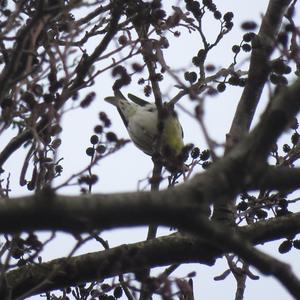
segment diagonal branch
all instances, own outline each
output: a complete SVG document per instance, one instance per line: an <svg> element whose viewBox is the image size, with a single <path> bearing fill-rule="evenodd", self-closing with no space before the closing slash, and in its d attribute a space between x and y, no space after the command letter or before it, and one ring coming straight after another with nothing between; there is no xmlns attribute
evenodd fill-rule
<svg viewBox="0 0 300 300"><path fill-rule="evenodd" d="M300 299L300 281L292 271L291 266L283 262L254 248L248 240L243 238L241 235L228 228L224 228L224 226L217 225L200 218L196 224L194 223L190 224L189 228L185 228L191 233L198 234L200 229L205 236L206 234L206 238L211 240L212 244L226 252L232 252L236 254L246 262L252 265L265 275L273 275L296 299Z"/></svg>
<svg viewBox="0 0 300 300"><path fill-rule="evenodd" d="M255 47L255 43L258 46L254 48L252 52L247 82L238 105L228 136L227 152L248 132L254 116L261 94L269 73L269 59L274 49L276 37L282 21L282 19L291 0L270 0L265 16L263 18L261 26L258 34L253 41Z"/></svg>
<svg viewBox="0 0 300 300"><path fill-rule="evenodd" d="M268 76L269 71L269 67L268 63L270 56L273 51L277 34L285 12L291 0L287 0L283 1L279 0L270 0L265 16L263 18L261 26L258 34L253 41L253 46L256 45L252 52L247 82L235 113L230 130L226 138L226 143L225 154L229 152L248 132L264 86ZM213 218L228 223L228 224L233 223L235 198L230 198L224 197L223 201L220 201L214 208L214 214Z"/></svg>
<svg viewBox="0 0 300 300"><path fill-rule="evenodd" d="M84 60L83 58L77 69L77 75L74 80L71 86L63 90L62 94L56 104L56 109L59 110L72 95L78 89L84 84L84 80L88 73L91 67L95 62L100 55L105 51L108 45L115 35L119 29L117 25L121 15L120 7L115 4L112 7L112 17L110 22L108 25L107 33L99 44L90 56L84 56ZM33 137L33 133L29 130L26 130L14 137L3 149L0 153L0 168L12 154L22 146L22 144ZM40 120L36 126L37 131L41 130L48 124L49 120L45 117ZM0 91L0 98L1 96L1 90L3 93L4 85ZM3 80L7 80L4 76ZM1 79L4 75L0 79L1 84ZM5 72L5 74L9 71Z"/></svg>
<svg viewBox="0 0 300 300"><path fill-rule="evenodd" d="M300 79L298 79L288 87L282 89L282 91L273 99L271 104L267 110L263 114L259 123L246 138L244 138L241 144L236 151L236 154L243 149L250 152L246 155L244 154L250 163L257 162L264 163L268 156L272 147L277 140L288 126L293 117L296 116L300 109L300 100L298 95L300 94Z"/></svg>

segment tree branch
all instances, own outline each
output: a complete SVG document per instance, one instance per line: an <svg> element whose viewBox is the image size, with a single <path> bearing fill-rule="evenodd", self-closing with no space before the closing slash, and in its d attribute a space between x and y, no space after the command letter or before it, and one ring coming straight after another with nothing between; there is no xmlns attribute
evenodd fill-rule
<svg viewBox="0 0 300 300"><path fill-rule="evenodd" d="M253 44L259 45L259 47L253 47L247 81L233 119L231 127L226 139L226 143L225 154L229 152L248 132L265 83L267 79L269 71L269 66L268 64L269 58L274 48L275 40L285 12L291 0L287 0L283 1L279 0L270 0L266 13L264 17L258 34L253 42ZM224 198L224 199L217 204L214 209L214 219L224 221L227 223L233 223L233 215L235 198Z"/></svg>
<svg viewBox="0 0 300 300"><path fill-rule="evenodd" d="M262 252L253 247L249 241L243 238L240 234L222 226L217 226L217 225L198 218L197 224L193 224L188 228L188 231L197 235L200 229L207 239L208 239L219 248L223 249L226 252L232 252L236 254L246 262L252 265L265 275L273 275L296 299L300 299L300 281L292 271L290 266L273 257Z"/></svg>
<svg viewBox="0 0 300 300"><path fill-rule="evenodd" d="M89 56L83 56L84 58L78 66L76 71L77 75L73 81L70 87L65 88L62 93L55 105L55 106L58 111L73 94L77 90L83 85L84 79L87 75L91 67L95 62L100 55L105 51L109 43L115 35L115 34L119 29L117 25L121 14L120 6L116 5L112 5L112 17L108 27L107 33L91 55ZM14 137L4 148L0 153L0 168L4 164L9 157L18 149L22 146L22 144L33 137L32 131L28 129ZM38 132L46 126L49 120L46 118L42 118L36 126ZM8 68L8 72L4 70L0 78L0 82L3 81L8 82L5 74L10 72ZM4 87L7 85L3 85L3 86L0 90L0 98L4 91Z"/></svg>
<svg viewBox="0 0 300 300"><path fill-rule="evenodd" d="M256 189L260 188L265 189L270 189L284 191L292 189L300 188L300 168L279 167L275 167L269 166L271 167L265 167L264 174L262 178L257 178L253 177L252 188Z"/></svg>
<svg viewBox="0 0 300 300"><path fill-rule="evenodd" d="M150 266L155 267L176 263L189 263L196 262L209 265L213 265L215 261L214 257L218 255L218 251L202 241L180 236L173 235L169 237L165 237L149 240L151 241L137 243L130 245L123 245L104 251L86 254L74 257L58 259L49 262L36 265L25 266L7 273L6 278L10 290L0 289L0 296L2 300L7 293L11 293L13 298L19 297L31 289L31 296L36 294L85 282L104 279L126 273L139 271Z"/></svg>
<svg viewBox="0 0 300 300"><path fill-rule="evenodd" d="M189 235L181 235L175 234L129 245L122 245L114 248L99 252L87 254L75 257L58 259L37 265L25 266L17 270L10 271L6 275L7 283L11 290L0 290L1 297L10 291L15 298L30 290L32 295L47 291L61 288L98 279L99 280L115 276L121 273L137 272L144 268L155 267L177 263L190 263L195 262L209 265L213 265L216 259L226 252L232 251L254 266L266 275L275 275L289 290L294 295L299 296L299 282L286 265L255 249L249 242L264 243L270 239L281 238L296 228L300 229L300 214L292 216L283 217L257 223L248 227L239 228L235 231L199 218L194 222L188 222L185 227L189 231L205 237L197 240Z"/></svg>
<svg viewBox="0 0 300 300"><path fill-rule="evenodd" d="M254 44L260 44L253 48L248 75L248 79L237 108L235 114L228 136L227 152L248 132L253 119L253 117L263 89L269 73L269 59L274 49L277 34L282 22L282 19L291 0L270 0L265 16L263 18L261 26L258 34L253 42Z"/></svg>
<svg viewBox="0 0 300 300"><path fill-rule="evenodd" d="M185 183L168 190L156 192L122 193L118 194L71 197L54 195L46 192L31 196L17 199L3 200L0 204L0 232L12 232L22 230L50 229L83 231L95 228L109 228L113 226L123 226L153 224L163 224L177 227L183 225L179 223L201 214L207 215L209 210L208 204L221 202L224 197L233 198L241 191L247 189L256 189L269 186L273 188L283 188L285 183L290 187L299 187L298 176L292 176L293 174L297 175L297 169L289 171L279 167L276 171L271 168L265 169L266 166L260 157L265 157L270 147L284 130L290 119L300 110L300 79L293 84L287 88L274 99L269 111L253 131L232 151L222 159L212 165L205 173L199 174ZM276 178L271 173L276 174L287 174ZM291 178L290 182L285 178ZM69 218L67 223L66 214Z"/></svg>
<svg viewBox="0 0 300 300"><path fill-rule="evenodd" d="M263 114L259 123L248 136L243 139L239 145L232 150L233 154L228 154L236 157L244 157L252 166L254 161L258 164L261 163L265 163L271 148L280 136L288 126L293 117L296 116L300 109L300 102L299 98L300 90L300 79L298 79L288 87L282 89L282 90L272 101L272 103L269 107Z"/></svg>
<svg viewBox="0 0 300 300"><path fill-rule="evenodd" d="M273 218L271 219L257 222L251 225L240 227L238 231L241 235L245 237L250 241L255 244L262 244L276 240L285 238L296 235L300 232L300 213L294 213L287 216Z"/></svg>

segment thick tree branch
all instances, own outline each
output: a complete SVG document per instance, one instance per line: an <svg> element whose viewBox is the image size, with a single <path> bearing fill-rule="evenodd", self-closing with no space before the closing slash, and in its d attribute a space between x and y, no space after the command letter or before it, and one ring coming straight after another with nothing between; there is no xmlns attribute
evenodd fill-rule
<svg viewBox="0 0 300 300"><path fill-rule="evenodd" d="M300 213L295 213L287 216L274 218L267 220L258 222L250 226L246 226L240 227L238 231L241 235L245 237L254 244L264 244L264 243L293 236L300 232Z"/></svg>
<svg viewBox="0 0 300 300"><path fill-rule="evenodd" d="M300 168L278 167L269 167L265 166L264 174L262 178L257 178L253 177L252 187L256 189L260 188L265 189L269 189L285 191L292 189L296 189L300 187Z"/></svg>
<svg viewBox="0 0 300 300"><path fill-rule="evenodd" d="M294 116L296 116L300 109L300 102L299 98L300 88L300 78L288 87L282 89L282 90L272 101L272 103L262 116L259 123L252 131L249 135L242 140L241 145L239 145L233 150L231 151L235 153L230 155L237 157L238 156L246 158L253 166L253 161L257 164L265 162L270 152L271 147L275 144L277 140L287 127ZM241 154L245 151L249 153Z"/></svg>
<svg viewBox="0 0 300 300"><path fill-rule="evenodd" d="M291 1L292 0L270 0L265 16L263 18L259 32L253 43L258 44L256 48L254 45L251 57L247 83L244 89L235 114L228 137L229 141L227 147L227 152L234 145L248 132L254 116L261 94L269 73L269 59L274 48L277 35L285 12Z"/></svg>
<svg viewBox="0 0 300 300"><path fill-rule="evenodd" d="M213 244L227 252L232 252L236 254L248 263L252 265L265 275L273 275L296 299L300 299L300 280L295 275L288 264L284 263L279 260L256 249L252 245L248 240L243 238L240 234L236 233L228 228L221 227L214 224L198 218L197 224L192 224L193 227L189 227L188 230L196 235L198 230L201 230L207 238L211 240Z"/></svg>
<svg viewBox="0 0 300 300"><path fill-rule="evenodd" d="M240 184L239 188L245 187L258 189L261 186L259 182L264 174L266 165L264 165L271 148L276 142L279 137L287 127L291 119L296 115L300 108L300 102L299 98L300 90L300 81L299 79L287 88L284 88L272 101L272 103L263 115L259 123L250 134L246 137L226 156L221 160L224 162L231 159L235 160L230 167L236 167L236 172L230 171L227 175L227 179L233 184ZM219 220L222 218L226 218L226 214L233 219L234 205L233 197L228 197L224 194L223 200L218 201L214 208L214 219ZM299 184L294 180L295 187L299 187ZM246 179L241 181L240 178ZM255 181L256 185L252 185ZM280 187L283 187L281 183ZM221 162L216 163L220 164Z"/></svg>
<svg viewBox="0 0 300 300"><path fill-rule="evenodd" d="M297 228L300 230L300 218L298 214L293 216L278 218L269 221L259 222L251 226L239 228L236 232L210 222L198 220L187 224L186 229L197 235L204 235L205 239L195 239L188 235L184 236L174 234L169 236L129 245L124 245L100 252L87 254L71 258L57 259L47 263L43 263L35 266L25 266L17 270L9 272L6 277L11 290L0 290L0 296L10 291L15 298L30 290L30 296L45 291L66 287L85 282L104 279L123 273L136 272L147 267L154 267L177 263L188 263L195 262L212 265L218 257L227 252L231 251L237 254L253 265L266 275L275 275L290 291L294 295L299 295L298 281L286 265L255 249L250 245L249 241L256 243L264 243L270 239L281 238Z"/></svg>
<svg viewBox="0 0 300 300"><path fill-rule="evenodd" d="M59 259L37 265L25 266L6 274L6 279L10 290L0 289L0 296L2 300L6 294L11 293L13 298L19 297L30 290L30 296L47 291L57 289L90 281L99 280L131 272L136 272L150 266L155 267L176 263L189 263L196 262L210 265L214 264L215 259L218 255L219 251L204 242L186 237L178 236L173 236L154 239L150 241L137 243L130 245L124 245L104 251L100 252L91 253L75 257Z"/></svg>
<svg viewBox="0 0 300 300"><path fill-rule="evenodd" d="M276 179L261 161L261 157L265 157L267 150L276 140L286 127L289 121L297 112L300 108L300 79L291 86L287 88L274 99L274 103L256 128L232 151L222 159L217 162L204 173L197 175L189 181L174 188L159 192L122 193L118 194L71 197L54 195L43 193L34 196L17 199L3 200L0 204L0 232L13 232L21 229L26 230L48 229L84 231L96 228L109 228L115 226L123 226L153 224L163 224L181 227L179 223L201 214L208 215L208 204L216 203L225 197L234 197L242 190L249 189L269 188L284 187L280 180L288 184L288 188L299 187L298 176L291 178L297 171L280 169L276 171L287 174L291 180L287 183L286 176L281 176Z"/></svg>
<svg viewBox="0 0 300 300"><path fill-rule="evenodd" d="M268 63L270 55L273 51L277 34L285 12L291 0L287 0L283 1L279 0L270 0L266 13L264 17L258 34L253 41L253 46L256 44L252 52L247 82L235 113L227 139L225 153L228 153L248 132L258 103L269 72L269 67ZM214 207L214 219L224 221L227 223L233 223L234 207L235 198L225 198Z"/></svg>
<svg viewBox="0 0 300 300"><path fill-rule="evenodd" d="M99 194L90 196L78 196L78 197L54 195L43 193L34 196L30 196L6 200L2 200L0 204L0 232L17 232L21 229L27 231L39 229L42 230L59 230L73 232L86 232L96 228L107 229L115 227L154 224L170 225L177 226L179 222L178 215L187 221L194 215L203 214L208 215L208 205L200 194L198 197L193 196L194 192L190 192L187 186L182 185L179 189L171 189L159 192L153 192L125 193L106 195Z"/></svg>

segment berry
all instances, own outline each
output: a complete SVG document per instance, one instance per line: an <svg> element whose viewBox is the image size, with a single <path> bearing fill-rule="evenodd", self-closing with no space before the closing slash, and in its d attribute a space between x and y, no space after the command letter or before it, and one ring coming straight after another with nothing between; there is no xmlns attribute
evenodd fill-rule
<svg viewBox="0 0 300 300"><path fill-rule="evenodd" d="M289 252L291 249L293 245L293 243L291 241L287 240L285 241L283 241L280 245L278 249L279 253L283 254Z"/></svg>

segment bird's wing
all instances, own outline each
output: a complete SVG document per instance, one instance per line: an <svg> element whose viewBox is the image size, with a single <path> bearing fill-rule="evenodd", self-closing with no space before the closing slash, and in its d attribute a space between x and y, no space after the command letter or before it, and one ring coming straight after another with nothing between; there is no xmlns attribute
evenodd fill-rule
<svg viewBox="0 0 300 300"><path fill-rule="evenodd" d="M144 106L149 104L149 102L138 97L134 95L129 93L128 95L129 99L133 101L135 103L141 106Z"/></svg>
<svg viewBox="0 0 300 300"><path fill-rule="evenodd" d="M157 111L150 111L144 108L140 108L139 113L134 115L129 121L127 129L130 136L136 146L147 154L152 156L155 145L154 143L157 135Z"/></svg>
<svg viewBox="0 0 300 300"><path fill-rule="evenodd" d="M181 131L182 138L184 138L184 134L183 127L181 125L180 123Z"/></svg>

